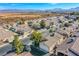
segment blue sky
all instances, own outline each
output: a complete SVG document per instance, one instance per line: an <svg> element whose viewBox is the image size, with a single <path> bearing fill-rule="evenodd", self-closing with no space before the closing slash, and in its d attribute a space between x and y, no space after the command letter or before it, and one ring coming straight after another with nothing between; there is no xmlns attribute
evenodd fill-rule
<svg viewBox="0 0 79 59"><path fill-rule="evenodd" d="M79 3L0 3L0 9L49 9L60 8L67 9L72 8L79 7Z"/></svg>

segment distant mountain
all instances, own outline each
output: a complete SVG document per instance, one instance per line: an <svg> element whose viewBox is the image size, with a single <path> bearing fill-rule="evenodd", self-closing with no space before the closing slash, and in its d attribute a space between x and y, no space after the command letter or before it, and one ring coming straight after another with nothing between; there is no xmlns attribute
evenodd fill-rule
<svg viewBox="0 0 79 59"><path fill-rule="evenodd" d="M75 7L77 8L72 8L68 10L70 11L74 11L74 12L78 11L79 13L79 7Z"/></svg>
<svg viewBox="0 0 79 59"><path fill-rule="evenodd" d="M59 13L70 12L79 12L79 7L77 7L75 8L65 9L57 8L50 10L47 11Z"/></svg>
<svg viewBox="0 0 79 59"><path fill-rule="evenodd" d="M39 13L49 13L44 10L38 10L26 9L6 9L8 10L4 9L6 10L0 10L0 13L36 13L34 12Z"/></svg>
<svg viewBox="0 0 79 59"><path fill-rule="evenodd" d="M29 12L33 12L31 11L35 12L37 10L27 10L15 9L6 9L4 10L0 10L0 13L7 13L10 12L8 13L12 12L10 13L14 12L12 13L16 12L14 13L18 12L16 13L23 12L21 13Z"/></svg>
<svg viewBox="0 0 79 59"><path fill-rule="evenodd" d="M59 8L61 9L53 9L53 11L58 12L79 12L79 7L76 7L76 8L64 9Z"/></svg>
<svg viewBox="0 0 79 59"><path fill-rule="evenodd" d="M59 8L54 8L56 9L49 10L47 10L51 12L62 13L67 11L67 10Z"/></svg>
<svg viewBox="0 0 79 59"><path fill-rule="evenodd" d="M20 12L25 13L31 13L35 12L40 13L47 13L54 12L58 13L71 12L79 12L79 7L75 7L77 8L64 9L58 8L46 10L38 10L26 9L10 9L0 10L0 13L22 13Z"/></svg>

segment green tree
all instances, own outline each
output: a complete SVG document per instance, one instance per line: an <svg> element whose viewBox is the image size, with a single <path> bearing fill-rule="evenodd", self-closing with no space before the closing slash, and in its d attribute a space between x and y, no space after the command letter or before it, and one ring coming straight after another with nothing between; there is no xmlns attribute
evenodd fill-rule
<svg viewBox="0 0 79 59"><path fill-rule="evenodd" d="M44 28L46 25L44 20L41 20L40 23L41 28Z"/></svg>
<svg viewBox="0 0 79 59"><path fill-rule="evenodd" d="M52 28L49 29L49 33L51 33L56 31L56 26L54 25L50 27Z"/></svg>
<svg viewBox="0 0 79 59"><path fill-rule="evenodd" d="M42 34L41 33L37 31L33 31L32 36L31 34L31 38L34 42L34 45L38 47L42 37Z"/></svg>
<svg viewBox="0 0 79 59"><path fill-rule="evenodd" d="M49 31L50 33L54 31L50 28Z"/></svg>
<svg viewBox="0 0 79 59"><path fill-rule="evenodd" d="M28 21L28 25L31 26L32 26L33 22L32 21Z"/></svg>
<svg viewBox="0 0 79 59"><path fill-rule="evenodd" d="M15 48L15 52L18 54L22 53L24 49L24 45L23 44L19 38L17 34L16 36L15 34L14 39L12 43L13 48Z"/></svg>

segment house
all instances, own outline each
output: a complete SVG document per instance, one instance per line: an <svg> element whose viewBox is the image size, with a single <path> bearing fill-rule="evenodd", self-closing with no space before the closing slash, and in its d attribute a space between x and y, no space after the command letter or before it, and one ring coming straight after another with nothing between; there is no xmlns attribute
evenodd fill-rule
<svg viewBox="0 0 79 59"><path fill-rule="evenodd" d="M78 36L75 42L69 50L75 55L79 56L79 38ZM71 55L70 53L69 55Z"/></svg>
<svg viewBox="0 0 79 59"><path fill-rule="evenodd" d="M13 49L12 44L6 43L1 45L0 46L0 56L6 55L10 56L8 55L13 55L13 52L15 54L13 50L12 51L12 47ZM31 51L30 45L32 45L32 41L27 38L23 39L21 39L25 47L25 50ZM20 53L20 55L21 55L21 54ZM23 55L23 54L22 53L22 55ZM26 55L27 55L27 54L26 53Z"/></svg>
<svg viewBox="0 0 79 59"><path fill-rule="evenodd" d="M66 27L61 28L57 30L57 33L61 33L59 34L66 36L64 37L68 37L76 31L72 28L74 27L69 26L69 27L66 28Z"/></svg>
<svg viewBox="0 0 79 59"><path fill-rule="evenodd" d="M12 42L14 38L14 35L18 35L17 34L8 30L1 27L0 28L0 43L8 42Z"/></svg>
<svg viewBox="0 0 79 59"><path fill-rule="evenodd" d="M65 18L69 19L69 15L64 15Z"/></svg>
<svg viewBox="0 0 79 59"><path fill-rule="evenodd" d="M33 42L33 41L28 38L24 38L26 39L22 39L22 41L25 46L25 50L31 51L31 46Z"/></svg>
<svg viewBox="0 0 79 59"><path fill-rule="evenodd" d="M1 45L0 48L0 56L6 55L9 51L12 51L12 45L8 43Z"/></svg>
<svg viewBox="0 0 79 59"><path fill-rule="evenodd" d="M69 55L70 51L68 50L71 48L75 41L75 38L73 37L69 37L71 38L67 38L62 44L57 46L56 53L55 54L59 56L65 56Z"/></svg>
<svg viewBox="0 0 79 59"><path fill-rule="evenodd" d="M75 20L79 17L79 16L75 15L70 15L69 18Z"/></svg>
<svg viewBox="0 0 79 59"><path fill-rule="evenodd" d="M43 36L45 37L42 38L47 40L40 43L40 48L46 52L53 53L54 51L55 46L58 45L59 45L64 41L63 36L57 33L56 32L52 38L50 35Z"/></svg>
<svg viewBox="0 0 79 59"><path fill-rule="evenodd" d="M23 25L19 25L16 27L14 27L16 32L20 35L23 35L24 37L30 34L28 33L31 33L32 29L27 25L25 24L21 24Z"/></svg>
<svg viewBox="0 0 79 59"><path fill-rule="evenodd" d="M79 32L75 32L73 35L73 36L78 37L79 37Z"/></svg>

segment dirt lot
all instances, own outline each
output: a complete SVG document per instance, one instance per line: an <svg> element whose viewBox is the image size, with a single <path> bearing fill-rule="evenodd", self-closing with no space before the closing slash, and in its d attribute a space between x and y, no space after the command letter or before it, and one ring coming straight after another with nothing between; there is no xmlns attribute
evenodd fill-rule
<svg viewBox="0 0 79 59"><path fill-rule="evenodd" d="M42 18L50 16L54 16L58 14L46 14L40 13L42 14L38 13L40 14L34 13L28 13L30 14L26 13L0 13L0 24L5 23L9 23L14 22L18 20L28 20L32 19L30 20L35 19Z"/></svg>
<svg viewBox="0 0 79 59"><path fill-rule="evenodd" d="M27 14L15 13L2 13L4 14L0 13L0 17L8 18L9 17L41 17L41 15L35 14Z"/></svg>

